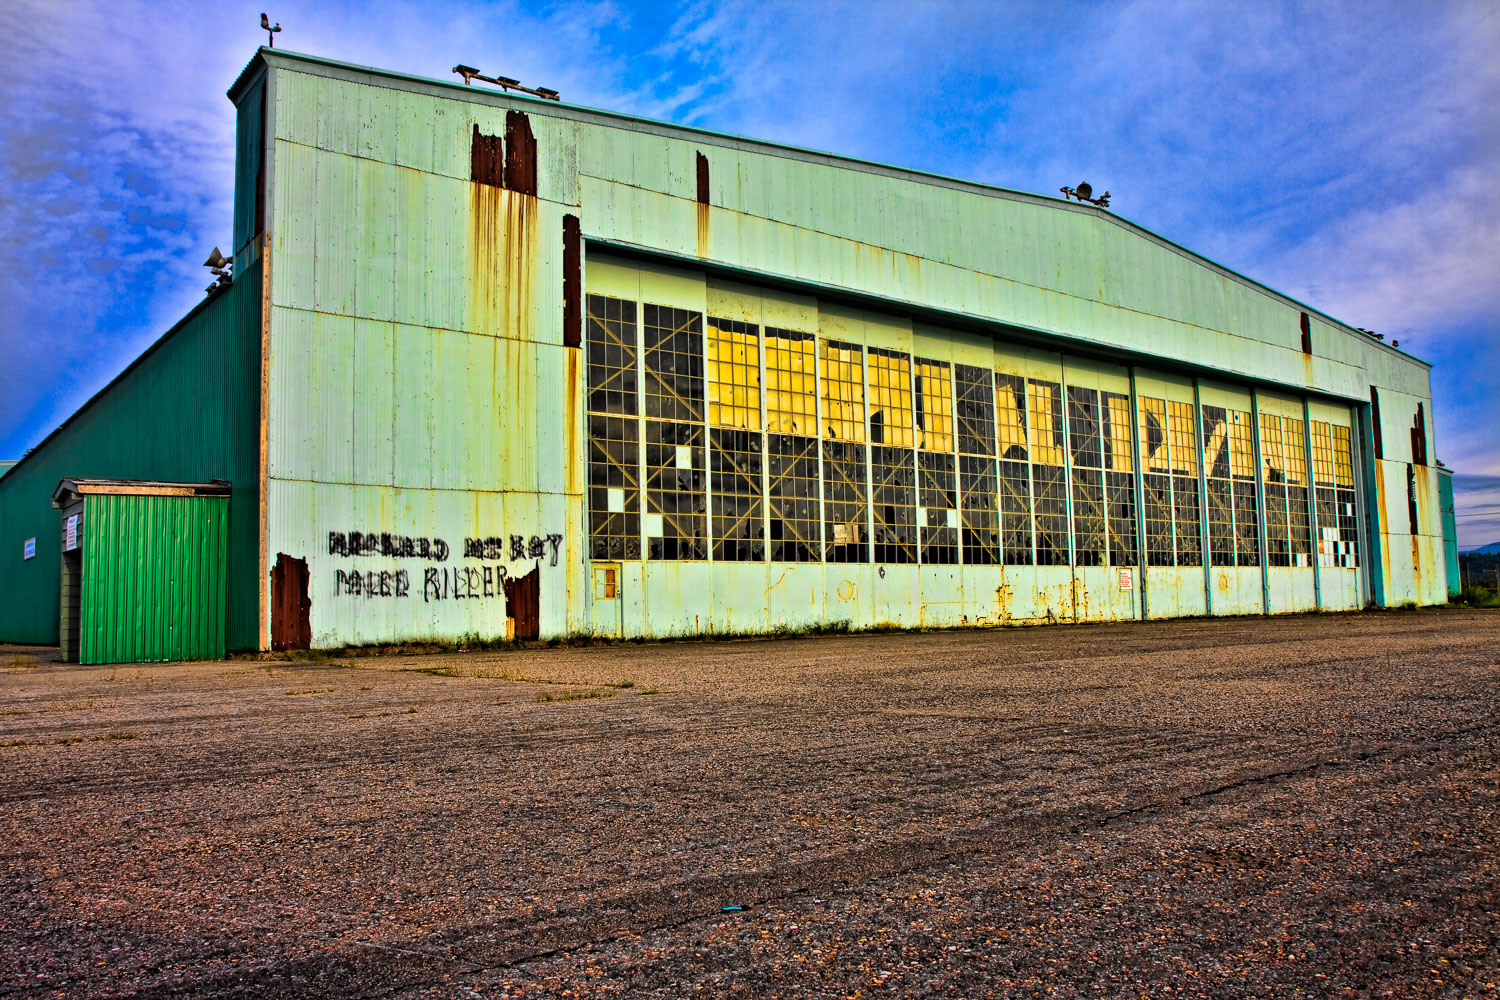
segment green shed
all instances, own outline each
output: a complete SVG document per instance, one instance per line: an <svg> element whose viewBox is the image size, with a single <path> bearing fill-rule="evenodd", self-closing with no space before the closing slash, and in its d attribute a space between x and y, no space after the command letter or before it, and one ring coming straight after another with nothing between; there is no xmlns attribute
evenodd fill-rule
<svg viewBox="0 0 1500 1000"><path fill-rule="evenodd" d="M63 660L87 664L222 658L225 653L226 579L230 483L223 481L186 483L74 478L61 480L53 495L53 506L60 511L62 563L59 631Z"/></svg>

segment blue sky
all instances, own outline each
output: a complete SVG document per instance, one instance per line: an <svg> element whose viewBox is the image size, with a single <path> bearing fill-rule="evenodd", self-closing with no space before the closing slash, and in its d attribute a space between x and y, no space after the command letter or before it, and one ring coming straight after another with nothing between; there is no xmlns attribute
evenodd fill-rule
<svg viewBox="0 0 1500 1000"><path fill-rule="evenodd" d="M1045 193L1082 179L1112 191L1118 214L1355 325L1377 330L1433 364L1437 456L1459 471L1460 539L1467 546L1500 540L1500 405L1500 42L1500 6L1490 2L1338 3L833 3L603 4L258 2L254 4L8 0L0 16L10 55L0 66L0 458L20 457L202 297L208 249L229 244L234 115L224 92L265 36L257 27L262 8L283 25L280 47L445 79L458 61L560 90L565 100Z"/></svg>

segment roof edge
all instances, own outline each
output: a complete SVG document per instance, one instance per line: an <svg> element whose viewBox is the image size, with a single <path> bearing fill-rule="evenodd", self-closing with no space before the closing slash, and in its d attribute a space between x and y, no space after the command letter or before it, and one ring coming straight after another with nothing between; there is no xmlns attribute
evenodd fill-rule
<svg viewBox="0 0 1500 1000"><path fill-rule="evenodd" d="M621 112L531 97L522 94L477 89L462 83L330 59L295 51L261 46L231 91L231 96L257 63L270 68L280 62L290 67L300 63L397 80L495 99L497 103L520 102L652 127L725 142L741 144L783 154L791 153L859 167L869 171L896 175L983 194L1004 197L1054 209L1088 214L1123 228L1269 296L1329 323L1341 332L1389 352L1397 358L1418 364L1430 371L1432 365L1322 311L1228 267L1108 210L1051 196L814 149L637 116Z"/></svg>

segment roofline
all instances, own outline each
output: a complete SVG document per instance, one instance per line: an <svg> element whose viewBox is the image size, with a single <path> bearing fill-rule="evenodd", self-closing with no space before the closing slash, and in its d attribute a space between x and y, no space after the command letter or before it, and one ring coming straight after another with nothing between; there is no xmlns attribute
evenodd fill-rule
<svg viewBox="0 0 1500 1000"><path fill-rule="evenodd" d="M932 185L1090 215L1116 225L1262 293L1319 318L1348 335L1359 338L1403 360L1418 364L1430 371L1432 365L1342 321L1107 210L1059 198L824 151L640 117L625 113L536 98L517 93L481 89L461 83L335 60L298 52L261 46L229 91L232 100L253 82L255 69L280 63L309 65L337 71L335 78L361 74L462 94L470 103L537 107L551 114L563 109L565 118L625 122L648 131L683 134L711 140L717 145L759 149L779 156L857 167L864 172L921 181Z"/></svg>

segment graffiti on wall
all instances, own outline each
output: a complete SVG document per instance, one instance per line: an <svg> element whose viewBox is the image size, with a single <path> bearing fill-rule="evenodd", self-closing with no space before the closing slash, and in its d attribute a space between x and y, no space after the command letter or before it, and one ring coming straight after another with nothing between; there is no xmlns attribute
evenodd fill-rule
<svg viewBox="0 0 1500 1000"><path fill-rule="evenodd" d="M424 566L421 591L423 603L456 600L490 599L504 596L506 580L514 576L503 563L532 562L558 566L563 533L469 537L462 540L462 558L503 565L457 566ZM432 563L446 563L455 550L442 538L398 535L387 532L328 531L327 554L346 558L367 557L422 560ZM371 598L412 598L412 573L405 569L385 570L337 568L334 575L335 595Z"/></svg>

